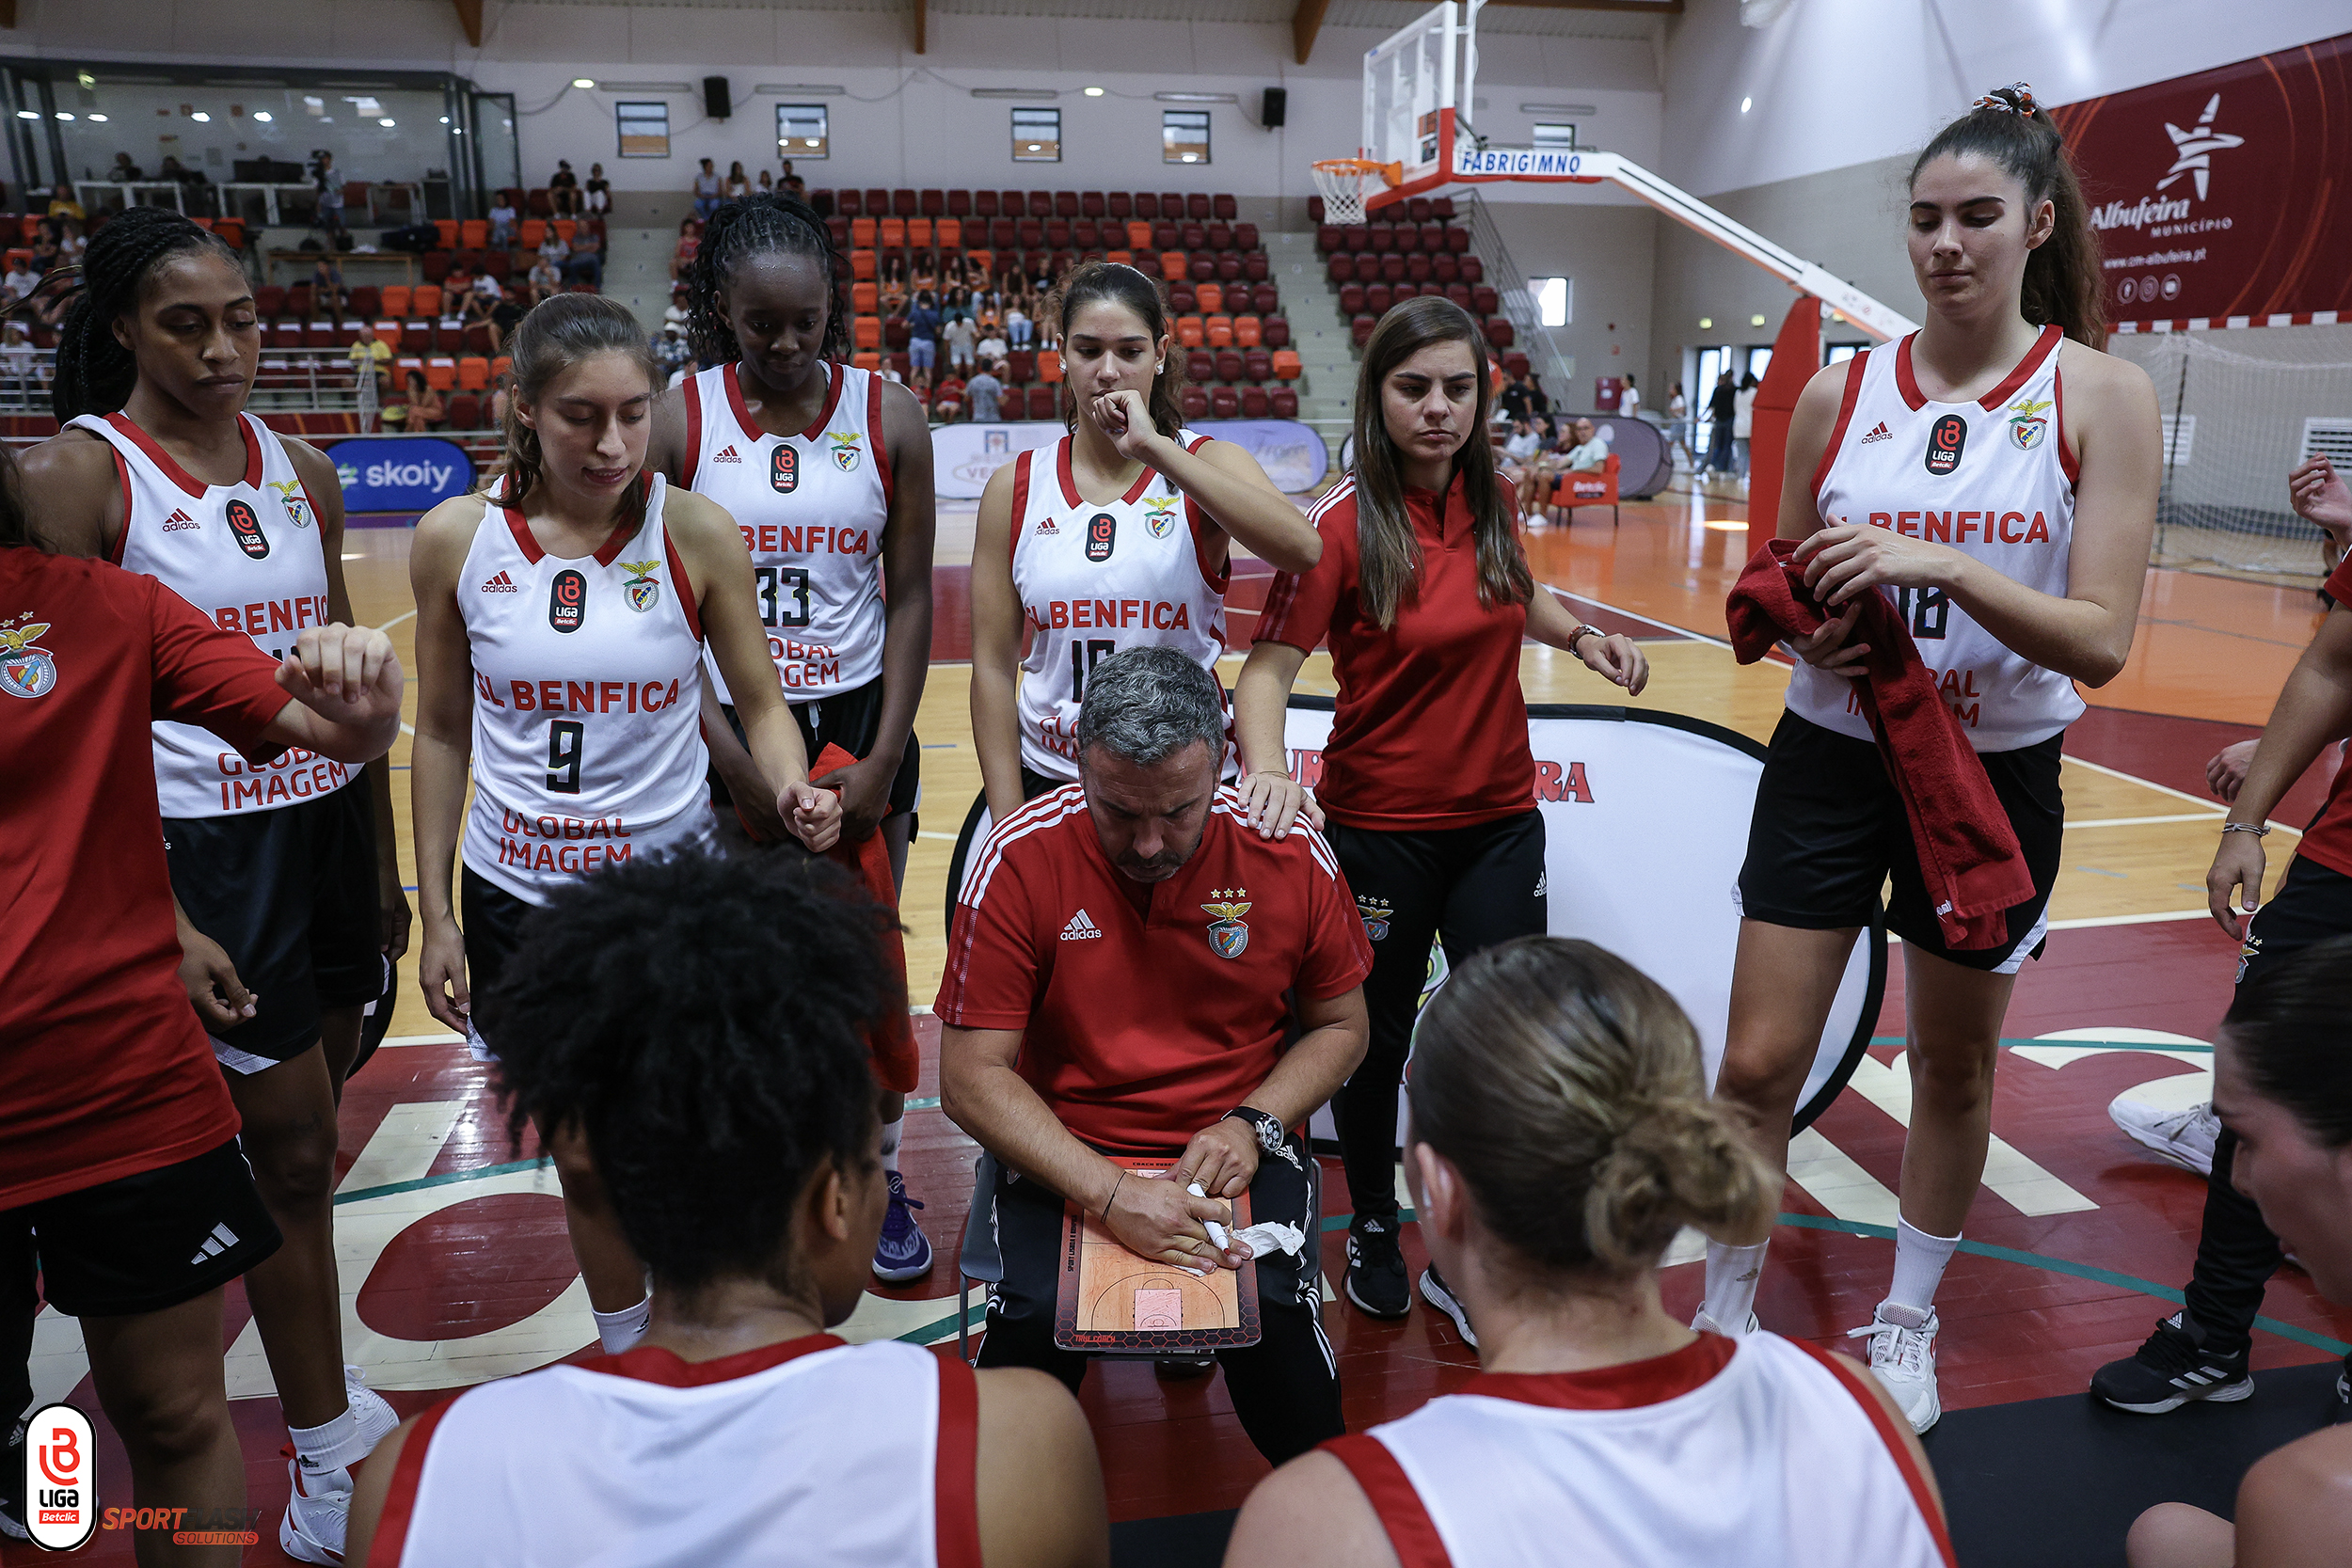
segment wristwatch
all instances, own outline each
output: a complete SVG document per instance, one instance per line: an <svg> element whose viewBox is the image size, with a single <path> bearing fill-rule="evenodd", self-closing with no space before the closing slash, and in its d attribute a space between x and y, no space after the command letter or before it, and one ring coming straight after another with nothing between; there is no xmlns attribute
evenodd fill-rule
<svg viewBox="0 0 2352 1568"><path fill-rule="evenodd" d="M1565 650L1573 657L1581 657L1577 652L1579 642L1585 635L1607 637L1600 629L1590 625L1581 624L1571 632L1566 640Z"/></svg>
<svg viewBox="0 0 2352 1568"><path fill-rule="evenodd" d="M1279 1118L1270 1114L1246 1105L1228 1111L1221 1119L1238 1119L1253 1128L1261 1150L1266 1155L1277 1155L1284 1150L1287 1140L1287 1132Z"/></svg>

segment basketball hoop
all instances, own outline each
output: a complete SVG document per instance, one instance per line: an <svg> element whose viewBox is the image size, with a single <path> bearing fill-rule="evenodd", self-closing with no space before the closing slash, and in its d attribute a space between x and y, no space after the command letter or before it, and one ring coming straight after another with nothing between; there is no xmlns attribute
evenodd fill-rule
<svg viewBox="0 0 2352 1568"><path fill-rule="evenodd" d="M1398 163L1384 163L1361 158L1350 157L1317 160L1311 166L1316 184L1326 205L1326 221L1339 225L1360 225L1366 221L1366 198L1375 178L1383 190L1402 183L1402 166Z"/></svg>

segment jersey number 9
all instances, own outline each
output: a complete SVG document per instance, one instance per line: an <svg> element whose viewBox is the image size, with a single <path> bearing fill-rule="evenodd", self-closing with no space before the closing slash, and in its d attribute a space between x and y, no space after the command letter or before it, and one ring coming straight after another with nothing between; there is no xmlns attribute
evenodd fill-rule
<svg viewBox="0 0 2352 1568"><path fill-rule="evenodd" d="M812 615L807 568L759 566L755 568L755 581L763 626L771 629L806 627Z"/></svg>
<svg viewBox="0 0 2352 1568"><path fill-rule="evenodd" d="M551 793L579 794L580 789L580 773L584 742L584 723L574 720L550 721L548 731L548 755L546 786Z"/></svg>

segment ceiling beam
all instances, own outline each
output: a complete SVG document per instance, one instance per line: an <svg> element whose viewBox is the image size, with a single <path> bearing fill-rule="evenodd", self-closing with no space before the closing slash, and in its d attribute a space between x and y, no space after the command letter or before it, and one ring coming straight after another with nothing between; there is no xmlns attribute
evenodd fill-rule
<svg viewBox="0 0 2352 1568"><path fill-rule="evenodd" d="M1308 61L1328 8L1329 0L1298 0L1293 23L1295 62L1303 67Z"/></svg>
<svg viewBox="0 0 2352 1568"><path fill-rule="evenodd" d="M483 0L453 0L457 16L469 46L477 49L482 46L483 33Z"/></svg>
<svg viewBox="0 0 2352 1568"><path fill-rule="evenodd" d="M1685 0L1488 0L1493 4L1517 5L1565 9L1621 12L1670 17L1683 15Z"/></svg>
<svg viewBox="0 0 2352 1568"><path fill-rule="evenodd" d="M928 0L913 0L914 53L921 55L927 53L928 11Z"/></svg>

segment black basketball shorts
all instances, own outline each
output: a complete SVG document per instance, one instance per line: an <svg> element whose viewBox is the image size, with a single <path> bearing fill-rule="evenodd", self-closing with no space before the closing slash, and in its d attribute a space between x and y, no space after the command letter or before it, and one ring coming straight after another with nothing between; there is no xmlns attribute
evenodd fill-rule
<svg viewBox="0 0 2352 1568"><path fill-rule="evenodd" d="M29 1276L29 1259L37 1252L46 1298L59 1312L78 1317L126 1315L162 1310L202 1295L270 1258L283 1240L257 1193L249 1166L233 1137L202 1155L0 1212L0 1280Z"/></svg>
<svg viewBox="0 0 2352 1568"><path fill-rule="evenodd" d="M859 689L834 696L788 705L801 733L809 765L814 775L818 755L828 744L837 745L861 761L872 753L882 719L883 682L879 677ZM915 814L920 804L920 739L911 730L890 790L889 803L893 816ZM714 768L709 776L710 798L729 844L747 843L737 828L731 797ZM744 730L733 705L722 706L739 742L744 741Z"/></svg>

